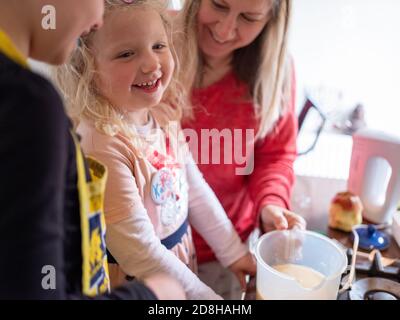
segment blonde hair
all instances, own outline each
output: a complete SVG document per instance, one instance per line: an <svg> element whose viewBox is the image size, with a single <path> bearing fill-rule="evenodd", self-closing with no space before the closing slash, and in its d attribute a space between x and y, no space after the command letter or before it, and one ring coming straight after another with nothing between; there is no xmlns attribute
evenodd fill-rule
<svg viewBox="0 0 400 320"><path fill-rule="evenodd" d="M80 42L78 47L73 53L69 61L63 66L53 69L52 75L54 80L58 86L65 100L67 112L73 121L76 127L81 119L88 119L94 122L96 129L105 134L112 136L121 133L132 138L136 136L136 133L132 127L128 125L124 119L122 112L112 105L97 89L95 83L96 70L95 63L95 58L91 49L91 43L95 30L87 35L80 38ZM117 10L129 10L145 6L157 10L162 18L169 40L169 45L175 61L175 68L173 76L160 104L152 109L151 112L158 121L160 113L164 115L169 119L165 121L180 121L184 109L187 105L187 95L177 76L179 72L179 61L173 46L173 29L172 24L166 11L166 6L165 1L159 0L135 0L131 3L120 0L105 0L105 13L104 20L107 24L107 19L110 14ZM162 126L167 124L160 123Z"/></svg>
<svg viewBox="0 0 400 320"><path fill-rule="evenodd" d="M291 0L273 0L272 15L263 30L251 44L235 51L233 56L232 67L237 77L249 86L249 94L254 102L255 114L259 124L256 139L263 139L273 128L279 118L285 113L290 98L291 88L291 63L287 49L289 22L291 11ZM204 65L197 41L197 15L202 1L196 0L186 0L184 8L180 15L180 21L183 32L176 41L178 42L182 61L182 68L186 73L181 75L185 84L189 84L189 91L200 84ZM193 113L184 113L187 118L192 118ZM187 72L192 69L195 72Z"/></svg>

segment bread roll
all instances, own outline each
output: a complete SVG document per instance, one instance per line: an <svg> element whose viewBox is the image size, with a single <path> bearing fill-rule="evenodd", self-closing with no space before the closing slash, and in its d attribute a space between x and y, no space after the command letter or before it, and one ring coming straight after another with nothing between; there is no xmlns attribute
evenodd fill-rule
<svg viewBox="0 0 400 320"><path fill-rule="evenodd" d="M360 198L356 195L352 193L347 191L338 193L333 199L331 203L329 215L329 226L332 228L341 230L346 232L350 232L353 226L357 225L362 223L362 216L363 206Z"/></svg>

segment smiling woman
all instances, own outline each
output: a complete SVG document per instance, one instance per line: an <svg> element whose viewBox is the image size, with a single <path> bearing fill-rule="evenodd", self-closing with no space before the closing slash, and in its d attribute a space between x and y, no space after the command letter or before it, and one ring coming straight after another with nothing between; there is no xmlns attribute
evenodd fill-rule
<svg viewBox="0 0 400 320"><path fill-rule="evenodd" d="M290 206L290 197L294 179L293 164L296 154L297 119L294 112L295 82L293 66L287 50L287 39L291 8L291 0L186 0L180 19L185 33L177 40L181 49L184 83L191 87L193 107L184 122L184 127L193 129L199 137L204 129L222 132L246 132L252 129L256 136L246 147L252 150L251 154L254 158L254 170L250 170L245 177L236 174L240 164L230 162L216 164L207 157L208 148L191 151L195 154L201 153L199 167L206 180L214 190L243 241L247 239L254 228L260 225L264 231L297 227L304 228L306 223L300 216L288 210ZM195 242L200 264L199 269L201 278L224 297L238 299L240 295L236 282L215 260L214 256L203 239L195 233ZM225 147L227 141L218 148L220 158L226 159ZM241 147L236 145L232 148L236 150ZM246 141L244 135L242 141Z"/></svg>
<svg viewBox="0 0 400 320"><path fill-rule="evenodd" d="M186 72L182 76L184 84L191 84L195 87L207 87L219 80L232 69L237 74L238 78L249 85L249 92L255 103L254 107L255 115L260 122L256 138L263 138L271 131L279 117L287 110L287 104L291 97L291 63L287 51L287 40L291 7L291 1L285 0L251 0L247 1L233 0L208 0L196 1L186 0L184 9L181 14L183 26L187 33L182 37L178 36L177 43L181 42L186 45L179 46L185 50L179 54L182 59L182 69ZM195 54L199 48L201 55Z"/></svg>
<svg viewBox="0 0 400 320"><path fill-rule="evenodd" d="M264 28L272 13L272 1L235 1L230 5L230 1L220 0L202 1L197 18L199 23L198 32L199 47L207 58L225 58L231 54L233 50L239 49L251 44Z"/></svg>

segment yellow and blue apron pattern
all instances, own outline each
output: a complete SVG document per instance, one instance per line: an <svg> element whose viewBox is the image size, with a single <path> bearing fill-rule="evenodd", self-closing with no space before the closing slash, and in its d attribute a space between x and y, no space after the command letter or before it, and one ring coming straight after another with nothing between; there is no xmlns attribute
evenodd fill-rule
<svg viewBox="0 0 400 320"><path fill-rule="evenodd" d="M105 240L105 222L103 206L104 195L107 176L107 171L105 167L94 159L88 158L87 163L89 167L89 174L90 178L87 182L85 162L78 140L75 134L71 132L75 144L78 179L78 189L80 205L80 213L82 244L82 293L90 297L109 292L110 287ZM0 52L23 67L28 68L27 58L16 48L10 38L0 29Z"/></svg>
<svg viewBox="0 0 400 320"><path fill-rule="evenodd" d="M91 181L87 181L84 158L77 138L75 134L71 132L75 143L77 158L78 186L80 204L82 245L82 289L84 294L91 297L108 292L110 289L110 283L108 269L105 236L106 226L105 222L103 205L107 174L106 168L100 163L94 159L89 157L87 159Z"/></svg>

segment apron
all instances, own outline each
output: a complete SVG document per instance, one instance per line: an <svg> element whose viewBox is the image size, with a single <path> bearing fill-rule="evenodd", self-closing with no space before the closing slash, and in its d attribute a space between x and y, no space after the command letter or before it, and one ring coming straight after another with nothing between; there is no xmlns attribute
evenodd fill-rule
<svg viewBox="0 0 400 320"><path fill-rule="evenodd" d="M75 143L77 161L78 187L80 206L81 229L82 243L82 288L83 294L92 297L109 292L110 284L107 260L105 236L106 227L103 206L107 175L107 170L101 163L90 157L86 158L91 179L87 181L86 176L85 160L75 133L70 131Z"/></svg>
<svg viewBox="0 0 400 320"><path fill-rule="evenodd" d="M80 205L81 240L82 256L82 293L90 297L109 292L110 287L105 240L105 222L103 206L104 195L107 176L107 170L103 165L92 158L87 158L90 179L87 182L85 160L79 144L77 136L71 131L76 151L76 160L78 180L78 189ZM29 69L27 60L17 49L7 35L0 28L0 52L23 67Z"/></svg>

